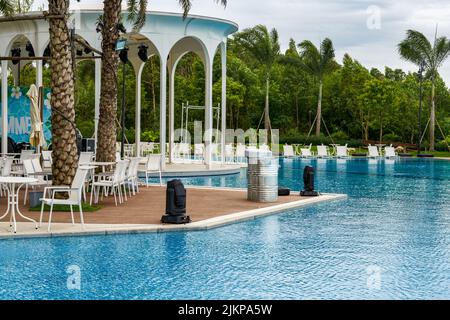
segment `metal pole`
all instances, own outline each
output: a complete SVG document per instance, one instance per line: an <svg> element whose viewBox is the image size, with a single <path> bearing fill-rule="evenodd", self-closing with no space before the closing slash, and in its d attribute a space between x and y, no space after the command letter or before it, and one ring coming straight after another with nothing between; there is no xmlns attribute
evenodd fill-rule
<svg viewBox="0 0 450 320"><path fill-rule="evenodd" d="M122 128L121 141L121 158L124 159L125 153L124 145L125 143L125 114L126 110L125 99L125 93L126 67L126 63L123 63L123 75L122 94L122 115L121 124Z"/></svg>

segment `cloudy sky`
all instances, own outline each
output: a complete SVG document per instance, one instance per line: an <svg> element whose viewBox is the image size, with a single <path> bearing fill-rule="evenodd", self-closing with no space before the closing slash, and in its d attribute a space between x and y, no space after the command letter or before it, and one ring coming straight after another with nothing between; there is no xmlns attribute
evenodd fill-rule
<svg viewBox="0 0 450 320"><path fill-rule="evenodd" d="M392 68L400 67L406 70L417 70L415 66L401 60L398 55L396 46L404 38L406 29L416 29L426 34L431 40L434 36L435 30L438 24L438 34L450 37L450 1L442 0L308 0L228 0L228 5L226 9L218 5L212 0L193 0L193 8L191 13L218 17L231 20L239 24L241 29L259 24L264 24L271 28L275 27L279 32L283 50L287 45L290 38L295 39L297 43L305 39L311 40L317 44L327 36L333 40L336 50L337 58L341 61L344 54L348 53L369 68L376 67L383 70L386 65ZM150 0L149 10L180 12L177 0ZM82 0L82 6L89 8L102 8L102 0ZM441 68L441 74L450 85L450 60ZM45 0L37 0L36 3L45 3Z"/></svg>

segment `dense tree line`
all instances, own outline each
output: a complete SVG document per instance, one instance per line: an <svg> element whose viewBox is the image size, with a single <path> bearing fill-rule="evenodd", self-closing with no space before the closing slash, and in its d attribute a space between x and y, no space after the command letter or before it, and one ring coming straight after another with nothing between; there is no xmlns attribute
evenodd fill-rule
<svg viewBox="0 0 450 320"><path fill-rule="evenodd" d="M265 128L264 110L268 108L266 101L268 95L270 107L270 121L272 128L281 130L281 142L297 143L314 142L349 141L353 144L360 144L368 140L416 144L418 137L419 79L418 73L407 73L402 70L387 67L383 70L368 69L347 53L341 61L334 61L325 73L310 72L300 63L293 63L289 57L301 60L305 55L305 47L312 46L311 42L301 41L299 47L292 39L287 51L277 55L270 67L249 50L241 48L242 34L237 34L228 44L227 89L228 109L227 122L228 128ZM181 105L188 102L192 105L204 105L204 67L200 59L194 54L188 54L180 62L176 71L176 92L175 97L176 113L175 124L179 126L181 119ZM152 57L146 64L143 74L142 101L142 141L159 140L159 57ZM77 124L85 135L93 135L93 112L94 94L92 61L78 64L76 98ZM445 134L450 135L450 93L444 81L437 75L435 81L436 118ZM126 121L127 137L130 142L134 142L135 100L135 80L133 68L129 65L126 80L126 102L127 106ZM426 77L423 82L423 107L424 113L422 129L427 126L432 102L432 79ZM220 104L221 86L220 57L217 53L214 65L214 78L213 101ZM315 137L316 127L312 128L319 103L319 96L323 97L321 103L322 128L320 137ZM436 133L437 149L447 150L440 129ZM194 111L190 120L203 120L205 114L201 111ZM424 134L424 146L428 146L428 135ZM120 89L122 76L120 67L118 79ZM270 86L266 85L270 69ZM119 90L119 104L123 96Z"/></svg>

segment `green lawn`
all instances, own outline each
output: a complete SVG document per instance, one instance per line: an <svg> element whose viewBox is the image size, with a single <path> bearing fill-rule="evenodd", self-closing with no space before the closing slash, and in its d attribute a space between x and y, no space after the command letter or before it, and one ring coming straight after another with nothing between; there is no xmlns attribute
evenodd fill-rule
<svg viewBox="0 0 450 320"><path fill-rule="evenodd" d="M83 212L95 212L103 208L101 205L94 205L92 206L84 202L82 206ZM52 208L54 212L70 212L70 207L67 205L56 205ZM30 211L35 212L40 212L41 208L41 205L38 206L30 208ZM49 212L51 207L46 205L44 208L44 211ZM74 213L75 212L79 212L79 207L77 206L73 206Z"/></svg>

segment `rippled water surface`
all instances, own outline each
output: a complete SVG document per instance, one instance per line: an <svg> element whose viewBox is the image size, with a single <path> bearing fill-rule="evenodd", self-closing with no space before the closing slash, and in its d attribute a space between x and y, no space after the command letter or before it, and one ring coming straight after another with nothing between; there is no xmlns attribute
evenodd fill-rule
<svg viewBox="0 0 450 320"><path fill-rule="evenodd" d="M110 299L351 299L386 299L450 298L450 162L407 160L391 161L359 160L319 160L315 161L285 160L281 162L280 184L297 190L301 188L302 167L311 163L316 169L317 188L322 192L345 193L350 197L346 200L302 209L205 232L129 235L94 237L0 241L0 299L18 298L83 299L89 298ZM184 180L190 184L221 186L244 187L246 183L244 171L241 175ZM81 272L81 290L68 290L68 269Z"/></svg>

